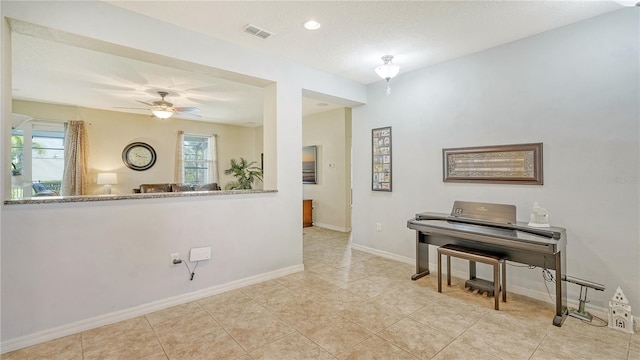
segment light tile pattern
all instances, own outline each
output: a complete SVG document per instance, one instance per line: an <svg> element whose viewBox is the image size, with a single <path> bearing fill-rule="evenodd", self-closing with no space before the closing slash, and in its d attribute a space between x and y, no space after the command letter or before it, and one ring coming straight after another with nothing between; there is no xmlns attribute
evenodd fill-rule
<svg viewBox="0 0 640 360"><path fill-rule="evenodd" d="M445 287L442 294L438 293L434 275L411 282L414 267L349 248L349 235L312 226L304 229L304 255L305 271L91 330L2 355L3 360L28 359L139 359L152 360L185 359L290 359L294 360L313 359L475 359L601 359L640 360L640 334L631 335L604 327L597 327L569 317L561 329L552 325L553 305L509 293L508 303L501 303L500 311L493 310L493 299L463 290L463 280L454 278L452 287Z"/></svg>

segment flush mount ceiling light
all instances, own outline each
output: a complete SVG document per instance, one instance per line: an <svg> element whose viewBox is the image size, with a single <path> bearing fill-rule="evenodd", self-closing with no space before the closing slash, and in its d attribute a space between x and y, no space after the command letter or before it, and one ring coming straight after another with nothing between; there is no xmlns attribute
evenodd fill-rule
<svg viewBox="0 0 640 360"><path fill-rule="evenodd" d="M318 22L314 20L307 20L303 25L306 29L311 30L316 30L320 28L321 26L322 25Z"/></svg>
<svg viewBox="0 0 640 360"><path fill-rule="evenodd" d="M389 80L395 77L400 71L400 67L392 63L393 57L392 55L386 55L381 58L385 64L379 66L375 68L375 71L379 76L387 81L387 96L391 92L389 84Z"/></svg>

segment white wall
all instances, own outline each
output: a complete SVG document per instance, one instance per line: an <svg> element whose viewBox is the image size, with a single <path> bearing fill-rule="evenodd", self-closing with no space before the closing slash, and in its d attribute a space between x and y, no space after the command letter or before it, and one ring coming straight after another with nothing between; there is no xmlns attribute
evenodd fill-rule
<svg viewBox="0 0 640 360"><path fill-rule="evenodd" d="M567 228L567 271L569 275L605 284L606 292L589 292L590 307L606 308L618 285L629 298L634 313L640 314L639 167L639 8L627 8L618 11L475 54L399 76L391 81L392 93L387 97L384 81L369 86L367 105L353 109L354 186L353 243L413 259L415 255L415 232L406 228L406 221L424 210L449 213L454 200L516 204L518 220L527 222L534 200L550 211L552 225ZM544 142L544 186L449 183L442 182L442 148L525 143ZM367 187L371 174L371 128L393 126L393 193L373 192ZM510 288L549 300L539 271L508 267ZM569 284L569 300L577 301L579 287ZM374 231L377 222L383 225L383 232ZM462 261L456 269L466 271Z"/></svg>
<svg viewBox="0 0 640 360"><path fill-rule="evenodd" d="M272 149L269 161L277 175L277 193L189 198L127 200L93 203L71 203L48 205L4 205L0 207L2 223L1 236L2 352L62 334L55 329L110 314L263 274L302 266L302 192L301 175L302 90L307 89L361 103L366 101L365 87L356 83L245 49L100 2L19 2L3 1L0 5L0 18L11 17L27 22L188 61L275 81L277 85L273 113L277 115L265 130L265 149ZM178 252L184 255L192 246L212 246L213 259L199 266L194 281L189 281L184 268L169 267L169 253ZM1 104L10 104L11 78L2 76L0 90ZM7 144L11 107L1 108L3 143ZM8 154L2 154L2 168L9 169ZM176 53L167 43L180 44L180 51ZM7 73L8 62L2 62L2 74ZM7 51L10 45L3 40L2 51ZM4 184L1 195L5 198L8 185Z"/></svg>
<svg viewBox="0 0 640 360"><path fill-rule="evenodd" d="M349 131L351 126L350 109L342 108L303 117L303 146L317 145L317 184L303 184L303 198L313 200L313 219L314 225L340 231L350 231L350 213L345 204L349 202L350 162L350 153L347 147Z"/></svg>

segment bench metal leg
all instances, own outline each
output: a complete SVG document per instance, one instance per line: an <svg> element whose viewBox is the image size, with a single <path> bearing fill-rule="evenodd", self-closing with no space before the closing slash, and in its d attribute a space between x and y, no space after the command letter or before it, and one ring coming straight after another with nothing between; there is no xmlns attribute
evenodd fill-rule
<svg viewBox="0 0 640 360"><path fill-rule="evenodd" d="M447 256L447 285L450 286L451 286L451 258L448 254Z"/></svg>
<svg viewBox="0 0 640 360"><path fill-rule="evenodd" d="M442 291L442 271L441 256L440 252L437 252L437 266L438 286L438 292L441 293Z"/></svg>
<svg viewBox="0 0 640 360"><path fill-rule="evenodd" d="M502 278L501 276L502 282L502 301L505 302L507 301L507 297L506 278L506 265L507 265L505 260L503 260L501 266L502 264Z"/></svg>
<svg viewBox="0 0 640 360"><path fill-rule="evenodd" d="M493 265L493 272L494 294L494 298L495 310L499 310L499 296L500 286L499 275L500 277L499 270L499 264L497 263Z"/></svg>

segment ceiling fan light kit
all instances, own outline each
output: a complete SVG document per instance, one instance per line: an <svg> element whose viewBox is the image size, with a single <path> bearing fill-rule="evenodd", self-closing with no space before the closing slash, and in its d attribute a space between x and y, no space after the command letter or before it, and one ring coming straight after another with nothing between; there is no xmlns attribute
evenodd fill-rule
<svg viewBox="0 0 640 360"><path fill-rule="evenodd" d="M152 110L152 114L156 117L162 119L166 119L170 117L174 114L174 112L167 110Z"/></svg>
<svg viewBox="0 0 640 360"><path fill-rule="evenodd" d="M189 118L195 119L199 119L200 116L192 113L200 110L196 107L174 107L173 104L165 100L165 98L169 93L165 91L158 91L157 93L161 96L161 100L151 102L144 102L146 101L134 100L145 105L149 106L150 108L144 110L150 110L153 116L157 118L164 119L168 119L174 115L178 115ZM127 109L139 109L137 108L124 108Z"/></svg>
<svg viewBox="0 0 640 360"><path fill-rule="evenodd" d="M389 95L391 91L389 84L390 79L391 79L398 75L399 71L400 71L400 67L392 63L393 57L392 55L385 55L380 59L385 63L375 68L375 72L383 79L387 81L387 95Z"/></svg>

